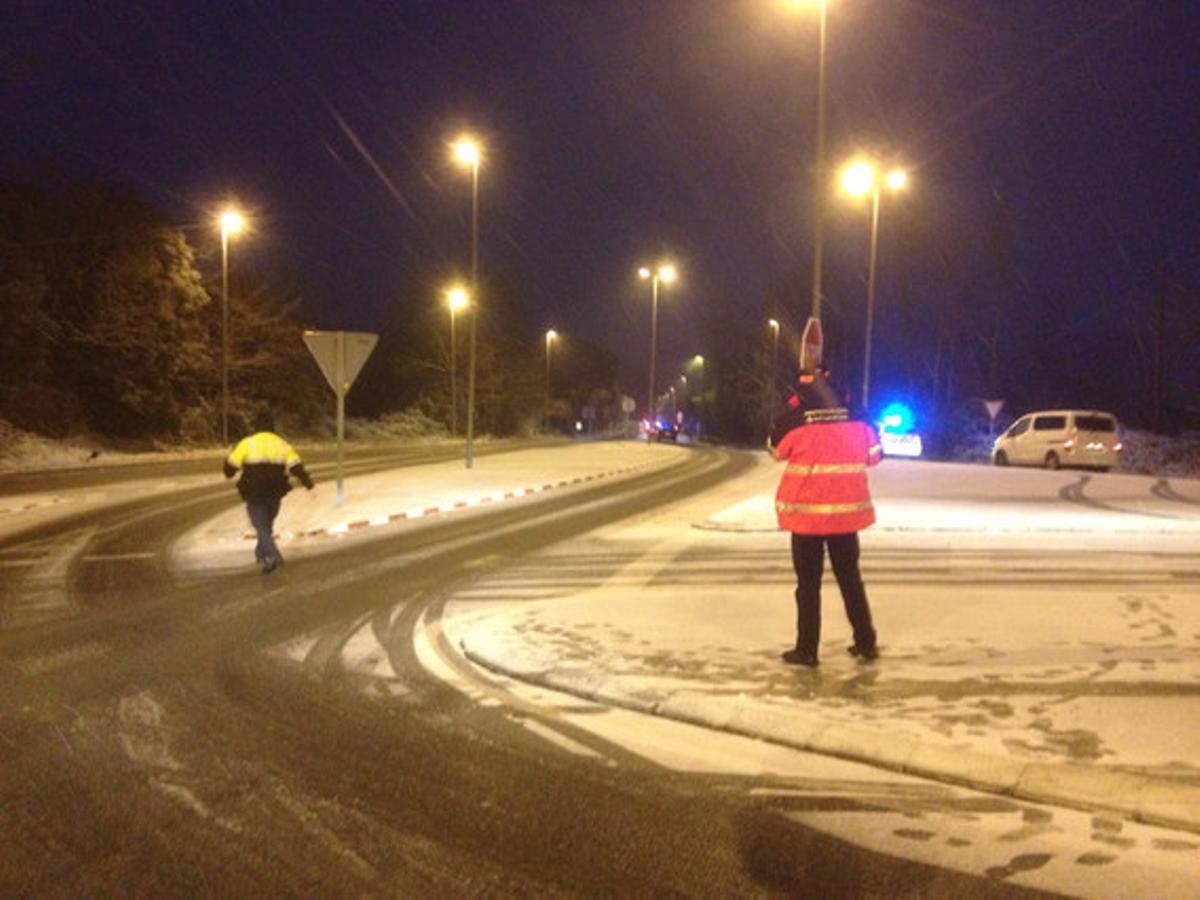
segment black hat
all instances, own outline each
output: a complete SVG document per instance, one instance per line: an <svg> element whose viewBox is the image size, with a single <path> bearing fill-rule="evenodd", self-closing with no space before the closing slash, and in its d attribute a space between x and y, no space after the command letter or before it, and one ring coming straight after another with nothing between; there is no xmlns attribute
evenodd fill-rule
<svg viewBox="0 0 1200 900"><path fill-rule="evenodd" d="M835 390L828 380L827 373L822 370L803 370L799 376L797 394L800 408L807 412L818 410L839 410L844 413L844 408Z"/></svg>
<svg viewBox="0 0 1200 900"><path fill-rule="evenodd" d="M272 413L269 409L257 411L252 420L252 426L255 432L273 431L275 427L274 417Z"/></svg>

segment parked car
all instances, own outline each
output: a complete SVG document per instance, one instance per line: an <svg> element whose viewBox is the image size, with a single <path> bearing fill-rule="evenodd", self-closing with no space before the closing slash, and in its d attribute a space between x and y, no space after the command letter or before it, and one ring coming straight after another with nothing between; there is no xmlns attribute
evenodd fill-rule
<svg viewBox="0 0 1200 900"><path fill-rule="evenodd" d="M1053 410L1032 413L1022 416L1003 434L995 440L992 453L993 463L998 466L1013 465L1043 466L1049 469L1064 467L1083 467L1106 471L1119 465L1119 455L1122 449L1118 422L1111 413L1091 410Z"/></svg>

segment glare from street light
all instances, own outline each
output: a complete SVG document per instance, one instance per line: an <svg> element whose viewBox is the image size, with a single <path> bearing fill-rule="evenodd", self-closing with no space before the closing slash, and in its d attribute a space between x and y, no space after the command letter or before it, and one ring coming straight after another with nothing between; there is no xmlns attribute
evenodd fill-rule
<svg viewBox="0 0 1200 900"><path fill-rule="evenodd" d="M892 190L899 190L904 188L907 183L907 173L903 170L897 169L888 174L886 181L887 187Z"/></svg>
<svg viewBox="0 0 1200 900"><path fill-rule="evenodd" d="M676 280L678 276L677 270L673 264L666 263L658 266L657 269L652 270L647 267L640 267L638 271L639 277L644 280L654 277L664 283L670 283Z"/></svg>
<svg viewBox="0 0 1200 900"><path fill-rule="evenodd" d="M704 357L700 354L696 354L693 360L693 363L702 367L704 363Z"/></svg>
<svg viewBox="0 0 1200 900"><path fill-rule="evenodd" d="M455 287L447 290L447 297L449 308L453 312L463 309L469 305L469 294L467 290L461 287Z"/></svg>
<svg viewBox="0 0 1200 900"><path fill-rule="evenodd" d="M546 333L546 338L548 342L555 340L558 336L557 332L553 329L549 329Z"/></svg>
<svg viewBox="0 0 1200 900"><path fill-rule="evenodd" d="M220 215L219 220L220 227L223 235L229 236L238 234L245 227L245 221L242 215L235 210L230 209L225 211Z"/></svg>
<svg viewBox="0 0 1200 900"><path fill-rule="evenodd" d="M869 193L874 188L875 174L873 167L867 163L861 161L850 164L843 170L842 181L844 189L850 194L856 196L863 196Z"/></svg>
<svg viewBox="0 0 1200 900"><path fill-rule="evenodd" d="M780 323L775 318L770 318L767 323L770 328L777 331L780 327Z"/></svg>
<svg viewBox="0 0 1200 900"><path fill-rule="evenodd" d="M472 139L464 137L458 140L453 146L454 153L457 160L465 165L473 167L477 167L480 163L481 155L480 149L478 143Z"/></svg>

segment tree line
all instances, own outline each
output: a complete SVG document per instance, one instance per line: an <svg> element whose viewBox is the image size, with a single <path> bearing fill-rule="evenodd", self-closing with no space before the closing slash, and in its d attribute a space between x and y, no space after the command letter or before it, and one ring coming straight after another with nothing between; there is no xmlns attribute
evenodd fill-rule
<svg viewBox="0 0 1200 900"><path fill-rule="evenodd" d="M52 436L84 433L119 441L206 444L219 440L221 408L221 267L211 224L190 229L174 224L132 190L81 181L55 187L0 182L0 417L18 427ZM911 402L938 455L951 455L954 441L989 427L983 400L1006 400L997 428L1029 409L1084 406L1110 409L1130 426L1173 432L1200 427L1194 389L1200 331L1195 288L1177 272L1165 268L1132 292L1110 297L1029 297L1015 259L1015 226L1000 210L967 241L942 250L918 213L897 222L886 263L889 288L879 293L874 344L872 407L887 396ZM575 335L559 336L547 386L543 331L526 302L528 279L509 269L487 276L478 309L476 433L506 436L539 430L572 431L587 411L587 426L602 429L627 424L614 354ZM700 396L693 380L677 406L712 439L757 445L793 385L809 280L802 266L772 284L754 316L712 314ZM331 324L295 294L239 265L231 278L231 436L241 434L256 409L269 406L289 431L316 436L332 433L333 404L329 390L300 338L304 328ZM349 415L377 419L405 409L444 433L464 434L467 397L467 318L459 319L453 354L443 285L416 271L398 289L375 351L348 396ZM828 363L854 406L862 373L862 287L852 278L831 271L824 317ZM767 318L784 323L774 370ZM451 396L451 356L457 360L456 399Z"/></svg>
<svg viewBox="0 0 1200 900"><path fill-rule="evenodd" d="M186 229L172 223L132 190L78 181L53 188L0 182L0 416L14 426L49 436L88 434L114 441L207 444L220 440L222 293L220 259L208 240L200 251L190 243ZM573 339L554 371L552 401L547 408L541 337L521 299L520 284L502 279L482 286L488 299L478 324L476 432L505 436L540 428L547 412L549 425L566 430L584 406L595 408L601 428L621 418L614 355L581 339ZM331 394L300 336L320 318L302 299L239 267L230 280L230 436L240 435L257 410L270 407L288 429L311 436L331 433L333 412ZM451 423L450 349L445 307L431 300L439 292L416 276L400 293L375 350L349 396L350 415L377 417L411 409L447 431L463 432L467 388L467 329L460 324L456 336L459 423Z"/></svg>

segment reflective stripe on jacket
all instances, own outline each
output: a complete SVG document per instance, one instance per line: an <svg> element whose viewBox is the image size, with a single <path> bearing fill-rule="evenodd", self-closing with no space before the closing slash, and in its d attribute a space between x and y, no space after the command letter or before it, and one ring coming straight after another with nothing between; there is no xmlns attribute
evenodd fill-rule
<svg viewBox="0 0 1200 900"><path fill-rule="evenodd" d="M312 489L313 483L298 454L288 442L274 433L263 431L243 438L225 460L224 469L226 477L231 477L240 469L242 473L238 481L238 490L243 499L249 501L264 501L282 497L290 491L289 472L308 488Z"/></svg>
<svg viewBox="0 0 1200 900"><path fill-rule="evenodd" d="M856 421L818 421L796 427L788 432L774 449L775 458L788 462L776 493L777 524L783 529L799 534L838 534L860 531L875 522L875 515L869 492L866 468L880 462L881 450L877 436L869 425Z"/></svg>

